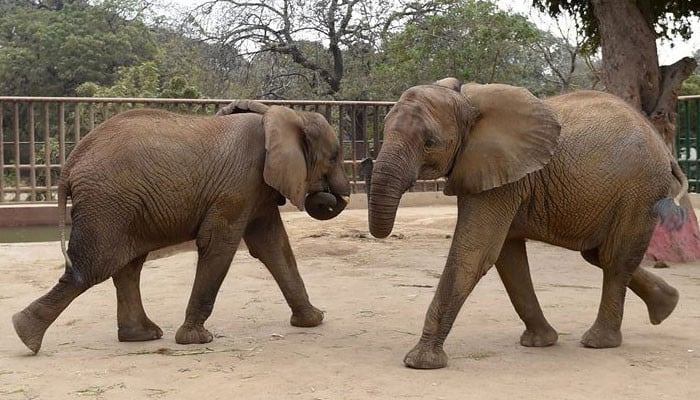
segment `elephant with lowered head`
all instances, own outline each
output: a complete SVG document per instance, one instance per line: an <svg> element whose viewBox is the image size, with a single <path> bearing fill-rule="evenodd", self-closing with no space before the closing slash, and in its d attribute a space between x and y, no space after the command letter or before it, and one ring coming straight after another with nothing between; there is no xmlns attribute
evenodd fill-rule
<svg viewBox="0 0 700 400"><path fill-rule="evenodd" d="M458 217L451 247L435 296L429 308L419 343L405 356L405 365L415 368L441 368L448 362L442 346L462 305L482 275L495 265L513 305L526 327L520 341L523 346L549 346L559 338L544 316L533 289L526 253L525 239L537 240L581 252L585 260L603 270L602 297L596 321L580 340L585 347L604 348L620 346L622 338L620 331L626 285L646 302L651 323L658 324L672 312L678 300L678 292L657 276L639 266L659 216L668 226L677 227L686 218L677 201L688 183L672 154L646 119L620 99L602 92L583 91L541 100L524 89L500 84L460 84L455 78L447 78L434 84L413 87L405 91L385 119L385 139L373 170L369 204L370 233L380 238L390 235L401 195L418 179L447 178L445 193L458 197Z"/></svg>
<svg viewBox="0 0 700 400"><path fill-rule="evenodd" d="M291 325L306 327L322 323L323 313L310 303L277 207L288 198L293 205L319 219L332 218L342 211L348 200L350 185L343 168L342 150L333 129L321 114L252 102L238 102L214 117L181 115L159 110L143 109L124 112L106 121L91 132L73 150L62 171L58 185L60 222L63 233L67 196L72 199L72 229L67 251L62 233L62 247L66 260L65 273L50 291L13 316L14 328L25 345L35 353L39 350L46 330L72 300L92 286L111 277L116 288L119 341L141 341L161 338L163 331L148 318L143 308L139 285L141 269L148 253L160 248L195 239L198 252L196 275L184 322L175 335L177 344L205 343L214 339L203 325L211 313L217 293L241 240L245 241L249 252L266 266L277 282L292 312Z"/></svg>

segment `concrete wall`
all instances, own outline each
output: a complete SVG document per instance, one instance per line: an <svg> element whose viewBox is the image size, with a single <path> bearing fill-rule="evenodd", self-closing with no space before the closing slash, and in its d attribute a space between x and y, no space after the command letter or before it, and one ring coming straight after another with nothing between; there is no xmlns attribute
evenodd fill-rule
<svg viewBox="0 0 700 400"><path fill-rule="evenodd" d="M4 204L0 206L0 227L41 226L57 226L58 222L58 214L56 204ZM456 205L457 201L455 196L448 197L439 192L410 192L403 195L400 203L400 207L424 206L437 205ZM365 194L353 194L348 209L361 209L367 207L367 199ZM700 195L691 193L690 198L694 208L700 208ZM294 211L297 209L288 202L285 206L281 207L281 211Z"/></svg>

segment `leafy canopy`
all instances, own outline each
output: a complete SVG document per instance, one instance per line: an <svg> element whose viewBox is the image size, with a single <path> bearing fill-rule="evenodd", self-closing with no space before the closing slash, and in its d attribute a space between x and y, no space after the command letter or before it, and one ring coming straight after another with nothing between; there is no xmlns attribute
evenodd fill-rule
<svg viewBox="0 0 700 400"><path fill-rule="evenodd" d="M3 12L0 16L0 92L6 95L25 95L58 96L72 94L79 84L87 81L110 82L115 80L117 68L138 64L155 56L157 47L147 26L139 20L127 20L112 12L107 5L98 4L94 6L81 2L66 2L60 10L42 7L38 8L27 6L3 6Z"/></svg>
<svg viewBox="0 0 700 400"><path fill-rule="evenodd" d="M658 38L670 39L676 35L688 40L692 34L691 23L693 18L700 15L700 1L696 0L636 0L638 7L649 26L653 26ZM592 49L600 47L600 40L598 22L593 12L593 6L591 0L531 0L534 6L554 17L560 16L563 12L577 17L578 29L587 39L587 46Z"/></svg>
<svg viewBox="0 0 700 400"><path fill-rule="evenodd" d="M396 93L413 84L429 82L447 76L454 76L466 81L489 83L499 82L527 86L537 92L541 91L546 67L542 55L535 49L535 45L542 37L542 32L523 16L509 13L498 9L492 2L464 0L454 3L446 12L423 17L407 24L402 31L389 35L384 48L384 59L376 68L377 82L386 82L390 87L383 89L389 93Z"/></svg>

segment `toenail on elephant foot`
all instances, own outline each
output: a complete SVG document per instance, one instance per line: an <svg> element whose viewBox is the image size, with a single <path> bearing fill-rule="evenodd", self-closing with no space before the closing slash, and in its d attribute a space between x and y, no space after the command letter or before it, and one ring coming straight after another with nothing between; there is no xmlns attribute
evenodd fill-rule
<svg viewBox="0 0 700 400"><path fill-rule="evenodd" d="M622 336L620 331L599 329L600 328L592 327L582 337L581 342L585 347L592 348L609 348L620 347L622 340Z"/></svg>
<svg viewBox="0 0 700 400"><path fill-rule="evenodd" d="M436 369L446 367L448 358L446 354L441 346L419 343L404 357L404 363L407 367L417 369Z"/></svg>
<svg viewBox="0 0 700 400"><path fill-rule="evenodd" d="M665 285L664 287L658 287L655 291L650 301L646 302L650 321L654 325L658 325L672 313L678 302L679 298L679 294L677 290L669 285Z"/></svg>
<svg viewBox="0 0 700 400"><path fill-rule="evenodd" d="M324 317L324 313L313 306L312 308L301 312L292 313L294 314L291 317L290 322L292 326L301 327L314 327L320 325L322 322Z"/></svg>
<svg viewBox="0 0 700 400"><path fill-rule="evenodd" d="M132 342L156 340L161 338L163 334L162 330L155 324L151 322L150 324L134 326L120 326L118 329L118 338L120 342Z"/></svg>
<svg viewBox="0 0 700 400"><path fill-rule="evenodd" d="M525 330L521 336L520 341L520 345L527 347L545 347L553 345L557 342L558 338L558 334L555 330L550 328L550 329L542 331Z"/></svg>
<svg viewBox="0 0 700 400"><path fill-rule="evenodd" d="M189 325L185 324L180 327L176 333L175 339L176 343L181 344L199 344L208 343L213 340L213 335L206 329L202 326L197 326Z"/></svg>
<svg viewBox="0 0 700 400"><path fill-rule="evenodd" d="M12 320L14 329L22 341L34 354L38 353L42 343L44 334L50 324L44 321L25 309L24 310L13 315Z"/></svg>

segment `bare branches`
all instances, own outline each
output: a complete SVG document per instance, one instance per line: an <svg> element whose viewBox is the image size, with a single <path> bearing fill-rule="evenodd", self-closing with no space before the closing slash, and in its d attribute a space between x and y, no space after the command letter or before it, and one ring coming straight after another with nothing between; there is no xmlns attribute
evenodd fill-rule
<svg viewBox="0 0 700 400"><path fill-rule="evenodd" d="M341 90L341 86L346 70L346 57L352 57L355 51L366 52L381 45L381 38L395 22L425 14L438 8L435 2L403 4L392 0L314 0L301 2L297 0L211 0L197 7L189 19L198 36L210 42L224 43L237 49L239 54L252 56L265 53L273 53L286 56L301 69L294 74L310 74L317 78L307 77L305 81L315 85L312 89L319 95L333 95Z"/></svg>

